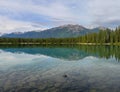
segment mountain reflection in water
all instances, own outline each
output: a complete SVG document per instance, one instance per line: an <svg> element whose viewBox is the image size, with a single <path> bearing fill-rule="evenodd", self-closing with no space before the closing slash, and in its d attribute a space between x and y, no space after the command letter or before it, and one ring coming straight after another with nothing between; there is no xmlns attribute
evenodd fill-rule
<svg viewBox="0 0 120 92"><path fill-rule="evenodd" d="M62 47L11 47L7 47L5 48L1 47L0 52L0 92L119 92L120 90L120 62L119 64L120 56L120 47L118 46L67 46L69 47L66 46Z"/></svg>
<svg viewBox="0 0 120 92"><path fill-rule="evenodd" d="M84 58L88 56L94 56L96 57L109 59L111 57L115 57L117 61L118 60L119 62L120 58L120 46L73 46L75 47L71 46L73 47L63 47L65 48L59 47L36 47L30 48L32 47L18 48L20 47L12 48L4 48L0 49L3 50L7 52L18 53L23 53L32 54L36 55L34 54L39 54L48 56L56 58L64 59L69 60L78 60Z"/></svg>

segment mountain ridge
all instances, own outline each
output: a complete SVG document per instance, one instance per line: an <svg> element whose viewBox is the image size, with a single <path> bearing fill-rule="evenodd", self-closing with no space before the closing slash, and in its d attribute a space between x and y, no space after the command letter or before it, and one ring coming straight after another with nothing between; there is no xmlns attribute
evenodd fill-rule
<svg viewBox="0 0 120 92"><path fill-rule="evenodd" d="M39 30L35 31L30 31L22 33L20 32L15 33L14 31L14 33L4 34L0 37L11 38L65 38L72 37L76 37L90 33L95 33L99 32L100 28L96 28L90 29L87 28L77 24L76 25L70 24L66 24L68 25L64 25L48 29L47 29L43 31L37 31Z"/></svg>

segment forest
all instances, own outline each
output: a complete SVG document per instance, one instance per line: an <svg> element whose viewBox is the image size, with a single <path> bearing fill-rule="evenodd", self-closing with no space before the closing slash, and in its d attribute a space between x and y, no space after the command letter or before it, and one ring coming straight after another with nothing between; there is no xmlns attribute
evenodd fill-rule
<svg viewBox="0 0 120 92"><path fill-rule="evenodd" d="M110 45L108 44L113 45L120 45L120 27L117 27L117 28L113 30L111 29L107 29L101 30L97 33L93 33L84 35L79 37L73 38L48 38L40 39L42 38L37 39L23 38L0 38L0 44L91 44L89 45L93 44L97 45L97 44L99 45L106 44Z"/></svg>

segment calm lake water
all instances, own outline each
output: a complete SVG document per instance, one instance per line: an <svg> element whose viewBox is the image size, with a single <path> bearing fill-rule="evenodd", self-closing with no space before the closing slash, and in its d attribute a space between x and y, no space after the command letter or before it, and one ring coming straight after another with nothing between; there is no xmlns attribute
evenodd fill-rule
<svg viewBox="0 0 120 92"><path fill-rule="evenodd" d="M55 47L49 46L47 47L1 47L0 50L0 92L120 92L120 47L114 46L61 46Z"/></svg>

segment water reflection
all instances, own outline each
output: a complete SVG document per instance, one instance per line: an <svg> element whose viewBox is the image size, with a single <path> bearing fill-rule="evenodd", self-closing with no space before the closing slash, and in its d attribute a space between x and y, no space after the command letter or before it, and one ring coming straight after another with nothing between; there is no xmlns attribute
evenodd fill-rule
<svg viewBox="0 0 120 92"><path fill-rule="evenodd" d="M36 55L34 54L39 54L48 56L56 58L64 59L69 60L78 60L84 58L88 56L94 56L96 57L110 59L108 58L115 57L119 62L120 58L120 46L75 46L63 47L65 48L58 46L60 47L32 47L34 48L28 47L22 48L18 47L14 48L3 48L0 50L8 51L6 52L19 53L23 53L32 54Z"/></svg>
<svg viewBox="0 0 120 92"><path fill-rule="evenodd" d="M107 46L77 46L75 47L46 47L48 48L40 47L36 47L32 48L28 47L22 48L24 47L18 48L19 47L13 48L1 48L0 53L0 92L119 92L120 88L120 63L116 60L119 60L119 50L120 48L115 46L111 47Z"/></svg>

